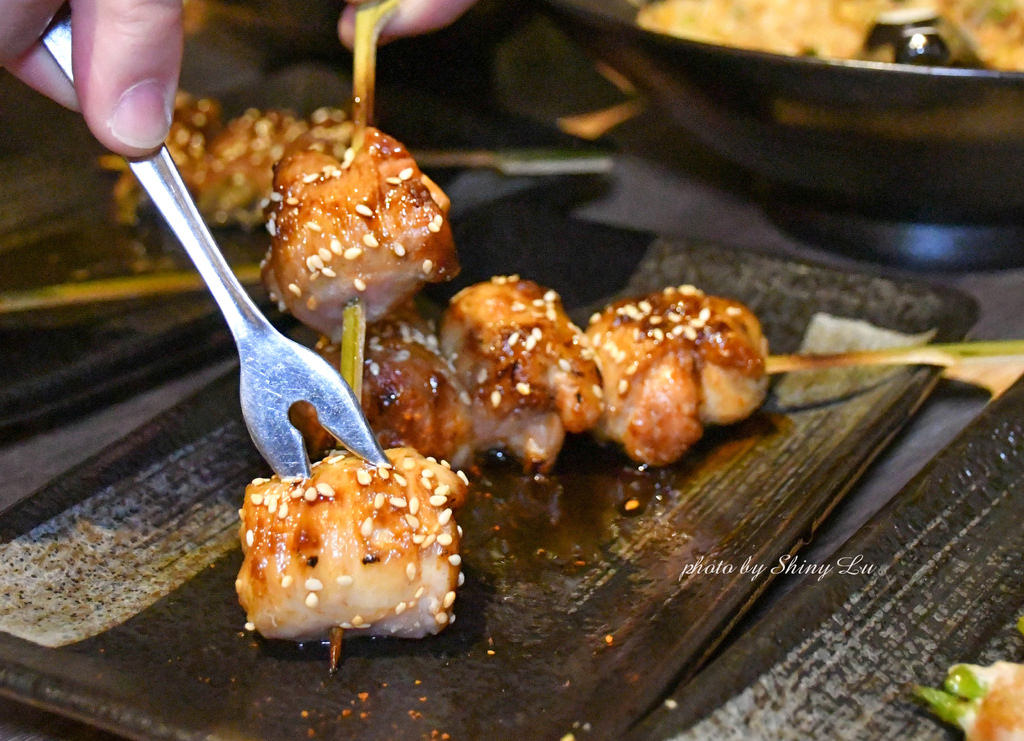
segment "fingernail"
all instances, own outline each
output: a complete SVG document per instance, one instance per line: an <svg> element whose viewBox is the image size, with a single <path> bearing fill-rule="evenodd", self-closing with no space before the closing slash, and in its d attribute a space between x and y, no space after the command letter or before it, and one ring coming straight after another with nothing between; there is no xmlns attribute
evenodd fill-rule
<svg viewBox="0 0 1024 741"><path fill-rule="evenodd" d="M168 132L171 123L173 107L173 95L166 85L153 78L137 83L122 94L108 123L111 134L127 146L143 149L156 148L162 143Z"/></svg>

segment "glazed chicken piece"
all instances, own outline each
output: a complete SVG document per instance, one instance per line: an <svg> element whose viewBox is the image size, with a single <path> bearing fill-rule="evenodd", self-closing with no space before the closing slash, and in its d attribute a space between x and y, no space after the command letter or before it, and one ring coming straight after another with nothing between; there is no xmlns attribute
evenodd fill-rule
<svg viewBox="0 0 1024 741"><path fill-rule="evenodd" d="M596 353L603 383L605 410L596 429L598 436L621 443L629 457L640 463L666 465L680 458L703 434L704 425L733 423L750 415L762 402L768 387L763 365L768 349L757 318L744 305L728 299L710 296L691 286L670 287L641 299L618 301L590 318L587 336Z"/></svg>
<svg viewBox="0 0 1024 741"><path fill-rule="evenodd" d="M456 588L462 584L459 530L452 513L463 504L467 490L466 475L406 447L387 450L393 469L376 468L353 455L340 452L315 464L307 480L256 479L246 488L240 530L244 558L235 586L250 627L266 637L298 641L325 639L337 628L366 634L418 638L437 633L454 621L452 609Z"/></svg>
<svg viewBox="0 0 1024 741"><path fill-rule="evenodd" d="M429 324L417 315L414 309L406 308L368 326L363 369L362 408L383 447L409 446L426 455L446 459L458 468L467 465L472 457L470 397L456 378L452 365L440 352L438 341ZM335 368L340 366L339 346L322 337L316 348Z"/></svg>
<svg viewBox="0 0 1024 741"><path fill-rule="evenodd" d="M566 431L581 432L592 427L602 410L600 375L584 335L567 317L557 294L519 276L500 276L464 289L453 298L441 322L441 349L452 361L458 377L472 398L473 437L476 450L503 449L521 460L526 471L550 471L562 446Z"/></svg>
<svg viewBox="0 0 1024 741"><path fill-rule="evenodd" d="M351 141L352 123L340 109L319 108L306 120L285 111L251 109L224 125L220 105L210 98L197 98L181 92L177 95L171 129L166 145L201 213L208 222L218 225L234 224L249 228L264 223L263 210L272 190L273 167L289 150L312 147L340 156ZM114 192L119 222L135 224L138 219L138 208L143 198L143 192L132 174L126 171L115 185Z"/></svg>
<svg viewBox="0 0 1024 741"><path fill-rule="evenodd" d="M367 321L375 321L411 298L424 283L445 281L455 276L459 268L447 215L449 200L421 171L401 143L377 130L367 127L364 144L356 154L350 148L341 161L327 153L309 150L287 155L276 168L267 226L273 241L263 267L264 282L270 294L300 320L335 341L339 338L344 308L356 296L363 301Z"/></svg>

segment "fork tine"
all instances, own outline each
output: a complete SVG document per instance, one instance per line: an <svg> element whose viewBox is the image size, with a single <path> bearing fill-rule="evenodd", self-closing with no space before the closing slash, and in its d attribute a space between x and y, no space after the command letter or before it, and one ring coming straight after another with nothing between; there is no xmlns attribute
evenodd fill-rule
<svg viewBox="0 0 1024 741"><path fill-rule="evenodd" d="M255 446L274 471L284 478L291 476L309 478L311 474L310 462L301 433L288 420L288 408L291 404L285 404L283 398L279 397L276 404L272 403L250 403L243 379L241 398L241 406L246 425Z"/></svg>
<svg viewBox="0 0 1024 741"><path fill-rule="evenodd" d="M361 406L348 386L338 374L332 384L337 387L331 390L333 396L340 396L348 400L343 406L332 399L318 398L310 398L304 399L316 407L320 424L330 432L350 450L374 465L390 468L391 464L365 419Z"/></svg>
<svg viewBox="0 0 1024 741"><path fill-rule="evenodd" d="M292 342L290 347L301 359L308 372L303 378L302 387L295 390L292 401L305 400L315 407L320 423L350 450L376 466L390 467L390 462L384 453L366 419L360 401L338 371L323 358L308 348Z"/></svg>
<svg viewBox="0 0 1024 741"><path fill-rule="evenodd" d="M255 443L279 475L309 475L310 467L300 432L289 422L288 411L295 402L306 401L316 409L320 423L350 450L377 466L391 466L364 416L360 402L336 370L316 353L268 328L265 332L250 336L239 344L242 359L240 393L243 412ZM279 469L277 460L288 463L291 467Z"/></svg>

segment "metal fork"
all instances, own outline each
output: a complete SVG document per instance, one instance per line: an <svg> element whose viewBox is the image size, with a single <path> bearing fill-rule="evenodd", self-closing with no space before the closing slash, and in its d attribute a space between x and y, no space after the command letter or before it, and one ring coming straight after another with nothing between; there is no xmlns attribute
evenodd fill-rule
<svg viewBox="0 0 1024 741"><path fill-rule="evenodd" d="M362 413L360 402L336 370L314 352L286 338L274 329L244 291L221 254L184 185L166 147L161 147L154 155L129 161L129 166L188 253L222 311L235 340L240 355L240 398L243 415L254 445L281 478L310 477L309 459L300 432L289 422L289 408L297 401L307 401L317 409L320 423L352 451L377 466L391 466ZM72 83L70 10L66 4L58 13L41 40Z"/></svg>

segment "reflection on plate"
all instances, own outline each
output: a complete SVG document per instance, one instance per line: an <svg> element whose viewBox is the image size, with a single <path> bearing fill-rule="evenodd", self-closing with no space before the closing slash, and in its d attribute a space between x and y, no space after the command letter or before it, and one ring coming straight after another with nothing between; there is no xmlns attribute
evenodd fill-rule
<svg viewBox="0 0 1024 741"><path fill-rule="evenodd" d="M182 531L200 532L202 543L231 541L234 525L216 517L236 507L247 479L266 472L248 443L235 403L235 380L224 379L0 517L0 551L41 553L60 561L61 526L131 545L179 541L153 560L136 551L134 565L97 564L83 572L86 590L53 569L53 584L22 580L17 598L34 606L34 622L60 628L61 616L132 600L146 608L123 623L77 643L54 649L0 633L0 688L7 693L130 735L149 737L404 738L425 736L558 738L571 731L615 738L640 717L673 681L695 669L768 581L736 572L693 573L695 564L769 562L798 547L932 386L934 372L900 368L866 390L835 402L790 411L771 398L762 411L740 425L713 431L678 466L638 471L617 452L582 439L571 440L552 476L529 479L499 466L485 467L475 479L463 524L466 583L454 605L458 622L437 638L420 641L358 639L350 641L338 675L326 675L326 648L265 642L245 633L232 586L241 556L234 546L207 566L197 558L192 579L166 578L169 588L127 589L133 579L152 585L180 566L174 554L194 556ZM636 293L686 281L745 301L757 312L776 350L793 350L813 311L860 318L907 333L935 329L941 341L963 336L974 309L961 295L865 274L842 273L739 251L658 241L649 249L628 283ZM464 233L459 247L489 272L518 271L570 291L573 285L616 289L639 254L622 233L566 221L537 201L496 204ZM135 507L162 495L175 515L152 521ZM18 602L8 593L0 598L0 626L18 620ZM577 307L599 297L585 289L569 299ZM93 599L74 606L76 589ZM571 254L561 273L551 266Z"/></svg>

